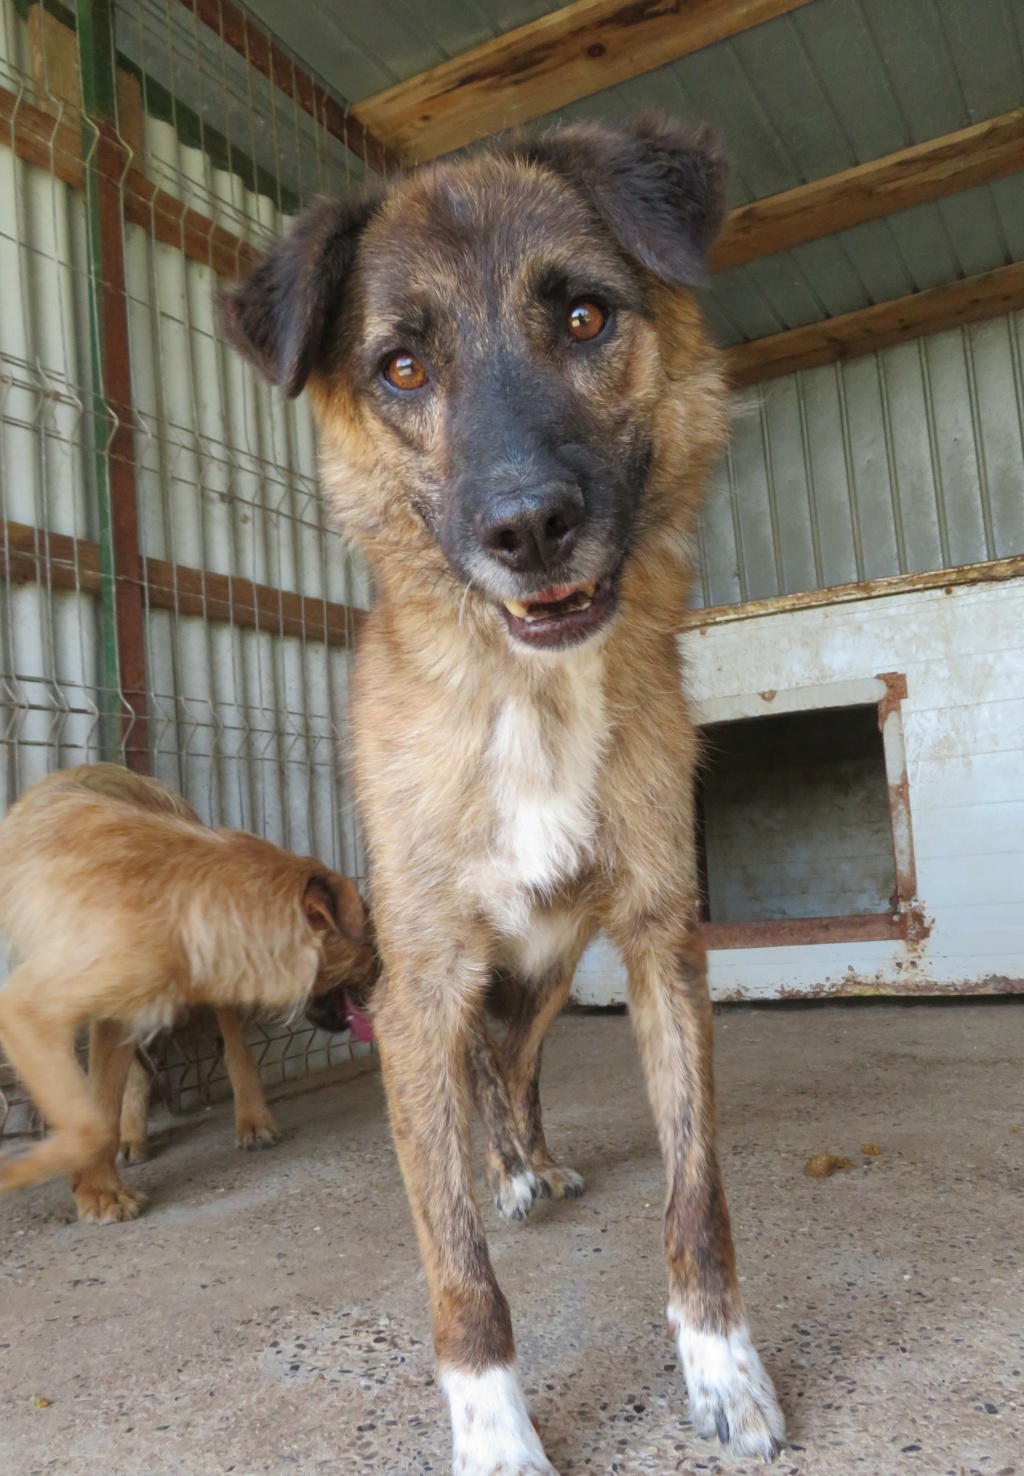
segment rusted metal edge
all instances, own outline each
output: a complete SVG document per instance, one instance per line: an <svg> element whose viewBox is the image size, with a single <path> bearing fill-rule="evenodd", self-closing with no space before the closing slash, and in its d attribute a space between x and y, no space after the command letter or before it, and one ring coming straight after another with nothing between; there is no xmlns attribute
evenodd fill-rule
<svg viewBox="0 0 1024 1476"><path fill-rule="evenodd" d="M917 896L917 876L910 801L910 788L902 721L902 702L909 696L906 674L898 672L879 673L879 678L885 685L885 694L878 704L878 726L882 736L887 780L887 793L894 861L896 885L890 902L893 907L909 908Z"/></svg>
<svg viewBox="0 0 1024 1476"><path fill-rule="evenodd" d="M683 620L683 631L754 618L933 589L951 589L961 586L1024 578L1024 554L945 569L897 575L778 596L731 605L722 605L687 611Z"/></svg>
<svg viewBox="0 0 1024 1476"><path fill-rule="evenodd" d="M378 174L399 171L403 166L398 156L343 104L299 66L292 55L281 47L238 6L230 0L181 0L181 4L256 70Z"/></svg>
<svg viewBox="0 0 1024 1476"><path fill-rule="evenodd" d="M931 926L920 908L912 908L907 911L740 923L706 923L702 925L706 945L709 951L796 946L828 943L896 940L903 941L919 941L928 935Z"/></svg>
<svg viewBox="0 0 1024 1476"><path fill-rule="evenodd" d="M1024 978L992 973L981 978L958 981L941 981L903 976L893 980L882 976L866 977L851 970L842 977L809 987L780 986L770 1000L756 991L739 988L714 991L714 1003L719 1004L754 1002L768 1004L791 1001L808 1001L839 998L873 998L894 997L909 998L999 996L1024 994Z"/></svg>
<svg viewBox="0 0 1024 1476"><path fill-rule="evenodd" d="M143 556L139 586L145 607L189 615L274 635L293 636L335 647L350 647L367 616L364 610L285 591L238 576L223 575ZM54 589L100 595L102 585L99 544L8 521L0 526L0 577L14 583L37 583Z"/></svg>

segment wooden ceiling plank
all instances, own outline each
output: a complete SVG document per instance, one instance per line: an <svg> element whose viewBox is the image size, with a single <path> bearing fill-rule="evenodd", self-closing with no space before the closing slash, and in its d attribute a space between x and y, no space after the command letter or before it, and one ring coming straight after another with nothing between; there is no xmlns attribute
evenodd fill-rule
<svg viewBox="0 0 1024 1476"><path fill-rule="evenodd" d="M712 255L712 268L717 271L778 252L836 232L1024 170L1024 107L990 120L738 208L729 214Z"/></svg>
<svg viewBox="0 0 1024 1476"><path fill-rule="evenodd" d="M930 334L1024 309L1024 262L1017 262L989 272L743 344L726 351L727 369L731 383L738 388L844 359L860 356Z"/></svg>
<svg viewBox="0 0 1024 1476"><path fill-rule="evenodd" d="M406 163L421 162L547 113L797 9L808 0L596 0L579 0L352 106L352 115Z"/></svg>

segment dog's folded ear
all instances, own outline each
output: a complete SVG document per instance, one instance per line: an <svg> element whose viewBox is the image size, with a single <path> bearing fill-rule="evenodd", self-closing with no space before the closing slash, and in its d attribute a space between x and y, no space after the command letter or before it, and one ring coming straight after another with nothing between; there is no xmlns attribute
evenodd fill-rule
<svg viewBox="0 0 1024 1476"><path fill-rule="evenodd" d="M641 117L618 129L590 123L571 126L536 140L513 139L508 146L513 155L543 165L577 187L588 199L622 247L647 270L670 285L697 285L706 281L710 248L724 217L724 191L727 169L712 129L690 130L663 117Z"/></svg>
<svg viewBox="0 0 1024 1476"><path fill-rule="evenodd" d="M220 295L219 317L226 338L272 383L280 386L290 399L300 394L312 370L321 364L330 333L340 310L346 283L354 268L359 239L376 206L373 198L354 201L320 199L297 217L289 235L274 243L243 282Z"/></svg>
<svg viewBox="0 0 1024 1476"><path fill-rule="evenodd" d="M303 899L304 914L314 931L320 933L329 932L343 936L354 944L363 944L365 935L366 910L353 880L325 870L311 875L306 884Z"/></svg>

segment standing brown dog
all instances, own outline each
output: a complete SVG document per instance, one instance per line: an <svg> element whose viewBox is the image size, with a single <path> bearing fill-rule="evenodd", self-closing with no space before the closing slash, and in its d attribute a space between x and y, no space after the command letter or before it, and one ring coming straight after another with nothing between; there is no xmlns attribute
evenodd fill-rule
<svg viewBox="0 0 1024 1476"><path fill-rule="evenodd" d="M683 696L676 636L687 596L689 543L702 484L727 432L723 376L691 293L722 215L721 166L710 138L651 121L617 132L578 126L539 142L500 142L476 157L425 167L356 204L315 204L225 303L232 341L291 396L308 384L320 429L324 480L330 503L371 564L379 599L361 638L353 706L359 798L372 858L373 909L385 971L375 1012L393 1127L430 1286L442 1381L450 1401L458 1476L552 1476L517 1380L509 1309L492 1271L470 1177L467 1058L482 1000L494 982L513 983L522 1004L507 1059L513 1103L527 1147L542 1143L536 1080L544 1031L566 998L578 956L598 928L605 926L627 960L631 1007L669 1176L665 1228L670 1304L695 1427L742 1455L772 1456L783 1437L783 1417L746 1327L715 1143L710 1002L698 925L692 784L696 743Z"/></svg>
<svg viewBox="0 0 1024 1476"><path fill-rule="evenodd" d="M219 1010L238 1111L265 1128L273 1124L238 1021L237 1008L256 1005L279 1011L300 1007L313 989L372 974L375 953L363 937L364 909L354 882L247 833L207 829L185 802L158 783L107 765L72 769L39 782L11 808L0 825L0 923L17 963L0 992L0 1045L53 1129L52 1136L22 1157L0 1161L0 1192L69 1172L81 1217L113 1221L137 1216L144 1200L121 1183L116 1168L122 1103L139 1033L172 1024L183 1010L206 1003ZM76 1028L91 1022L88 1080L74 1058Z"/></svg>

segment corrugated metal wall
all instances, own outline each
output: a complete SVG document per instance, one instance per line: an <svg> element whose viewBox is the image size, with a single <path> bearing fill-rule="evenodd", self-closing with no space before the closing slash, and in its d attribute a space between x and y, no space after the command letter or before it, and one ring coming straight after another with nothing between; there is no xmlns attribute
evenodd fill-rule
<svg viewBox="0 0 1024 1476"><path fill-rule="evenodd" d="M943 568L1024 553L1024 314L1019 314L943 333L856 360L803 372L736 395L730 450L714 481L700 521L698 603L708 606L731 604L879 577Z"/></svg>
<svg viewBox="0 0 1024 1476"><path fill-rule="evenodd" d="M223 575L234 575L315 600L365 607L368 589L361 570L337 534L326 529L316 487L314 434L308 403L285 404L219 339L213 315L218 282L211 270L130 224L126 232L141 541L145 555ZM351 875L362 870L338 747L343 734L350 651L294 636L280 636L166 610L150 610L146 619L153 771L193 799L205 819L258 831L292 850L320 855ZM147 119L147 149L165 181L179 181L205 211L222 199L254 239L286 230L286 221L267 198L250 192L236 175L213 169L205 152L181 145L171 125Z"/></svg>

